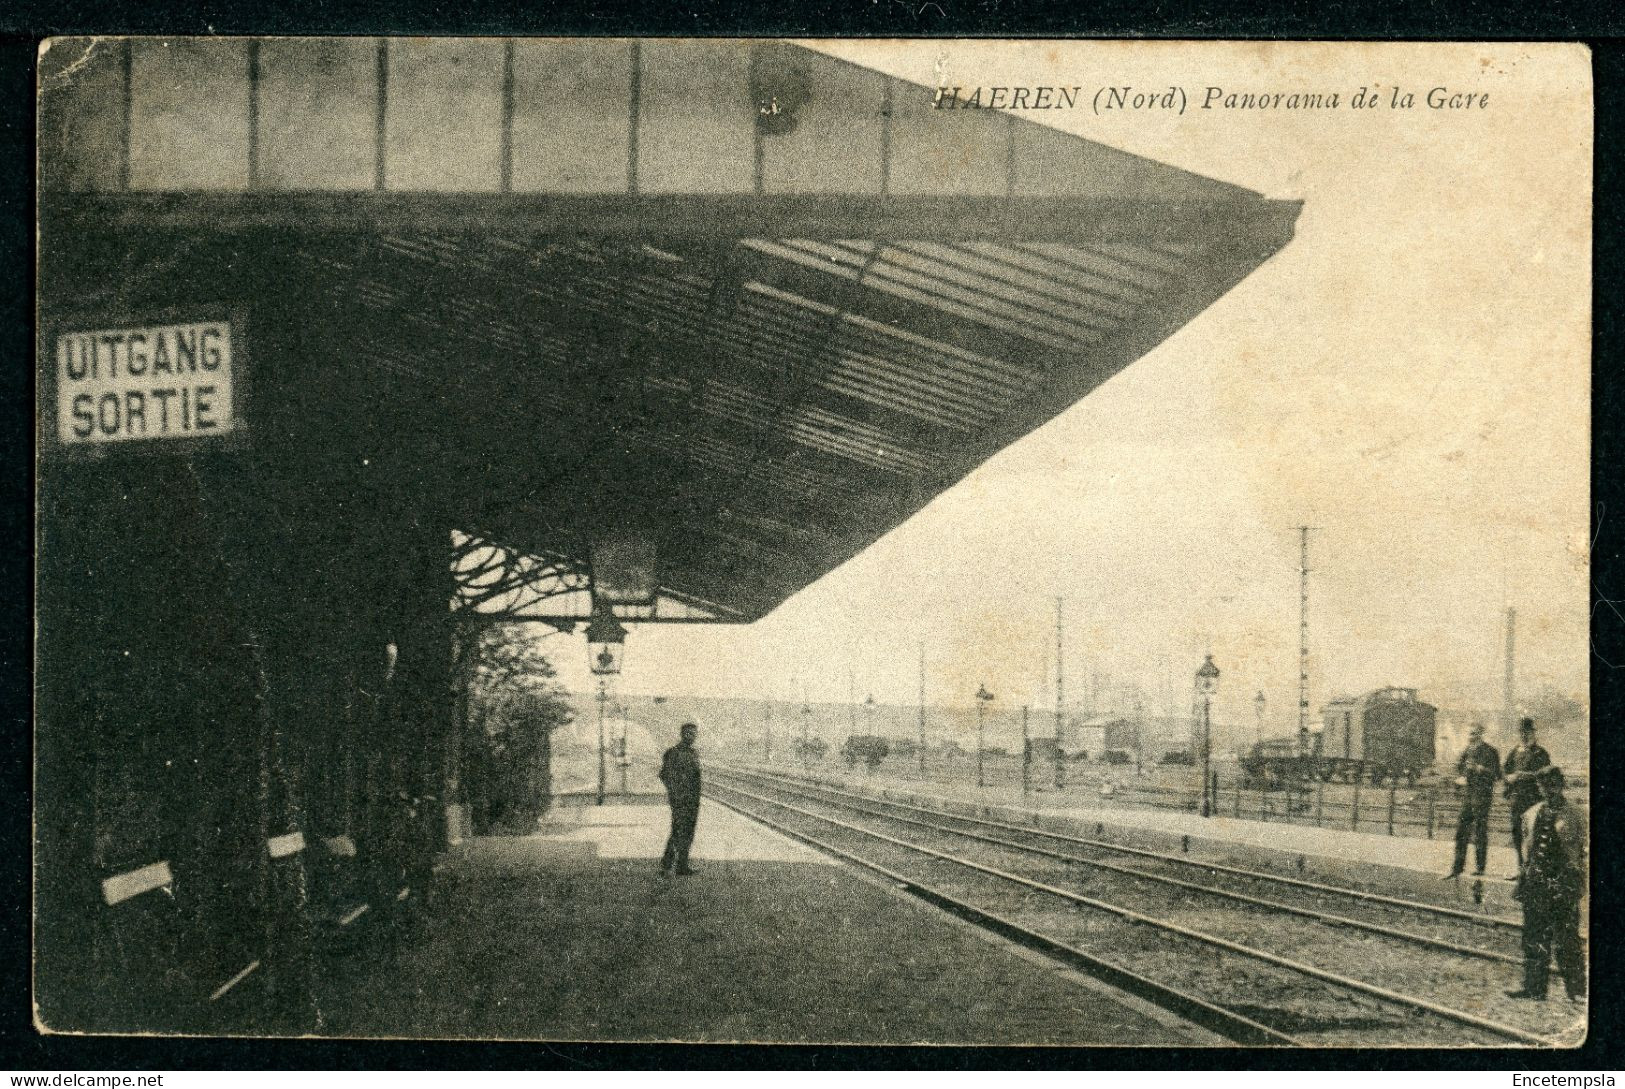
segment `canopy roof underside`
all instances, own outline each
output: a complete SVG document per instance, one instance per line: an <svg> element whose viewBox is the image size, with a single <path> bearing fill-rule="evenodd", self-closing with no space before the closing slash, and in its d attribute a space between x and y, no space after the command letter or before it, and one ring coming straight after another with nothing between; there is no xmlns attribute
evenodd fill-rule
<svg viewBox="0 0 1625 1089"><path fill-rule="evenodd" d="M314 380L329 392L307 406L363 432L381 428L416 450L417 470L398 479L429 491L460 529L527 553L586 561L592 526L624 528L659 541L661 583L667 594L737 621L759 617L890 530L1004 446L1054 417L1187 320L1226 282L1224 256L1202 241L995 242L915 238L563 239L394 232L359 236L316 235L292 242L275 262L276 281L302 301L301 352L339 367ZM240 266L237 247L192 248L183 265L200 295L216 298ZM170 271L155 302L188 297ZM262 367L252 377L256 389L277 383Z"/></svg>
<svg viewBox="0 0 1625 1089"><path fill-rule="evenodd" d="M656 541L662 597L686 604L683 619L755 620L889 531L997 452L1056 416L1191 319L1288 241L1299 207L1134 158L1132 195L1086 192L1063 178L1052 192L1019 193L1014 165L1003 192L984 196L899 195L879 193L762 193L719 194L594 194L188 191L47 191L42 201L42 311L122 313L223 302L251 307L246 343L276 348L253 353L250 419L255 456L264 457L312 420L326 421L315 442L365 452L401 502L429 504L462 532L565 567L585 568L595 533L621 531ZM1045 130L1044 145L1075 145L1077 163L1124 162L1134 157Z"/></svg>

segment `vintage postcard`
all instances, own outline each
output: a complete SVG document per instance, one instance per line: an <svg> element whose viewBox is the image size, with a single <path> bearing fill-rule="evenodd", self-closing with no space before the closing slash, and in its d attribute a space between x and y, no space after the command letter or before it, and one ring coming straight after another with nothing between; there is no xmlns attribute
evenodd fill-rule
<svg viewBox="0 0 1625 1089"><path fill-rule="evenodd" d="M1576 1047L1588 1034L1591 63L1581 45L343 37L53 39L42 49L39 93L38 598L34 1021L48 1033L964 1045Z"/></svg>

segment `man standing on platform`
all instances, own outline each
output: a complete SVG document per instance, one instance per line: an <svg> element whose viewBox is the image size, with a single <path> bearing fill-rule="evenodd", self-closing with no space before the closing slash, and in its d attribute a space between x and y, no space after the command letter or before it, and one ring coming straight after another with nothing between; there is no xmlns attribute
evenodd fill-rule
<svg viewBox="0 0 1625 1089"><path fill-rule="evenodd" d="M1586 967L1578 933L1580 903L1586 884L1585 876L1587 832L1585 815L1565 801L1563 773L1556 767L1548 767L1537 773L1536 780L1543 798L1524 815L1526 850L1515 895L1522 903L1524 912L1523 940L1524 978L1522 989L1506 992L1511 998L1541 1000L1547 997L1550 963L1554 954L1569 997L1578 1000L1586 995Z"/></svg>
<svg viewBox="0 0 1625 1089"><path fill-rule="evenodd" d="M699 813L701 786L701 771L695 742L699 728L692 722L686 722L680 728L681 741L664 753L659 777L666 786L671 813L671 830L661 862L662 873L691 874L689 856Z"/></svg>
<svg viewBox="0 0 1625 1089"><path fill-rule="evenodd" d="M1486 868L1488 844L1488 816L1494 793L1494 786L1500 775L1501 763L1498 751L1483 740L1484 729L1481 723L1474 723L1470 729L1469 743L1458 761L1456 783L1463 789L1462 802L1455 842L1455 854L1452 869L1445 879L1453 879L1464 871L1469 839L1473 840L1476 856L1476 874L1482 876Z"/></svg>
<svg viewBox="0 0 1625 1089"><path fill-rule="evenodd" d="M1520 743L1508 753L1504 766L1505 792L1511 814L1512 841L1521 867L1524 859L1523 817L1526 812L1540 801L1541 793L1536 779L1537 773L1551 765L1549 754L1536 740L1536 728L1533 718L1523 718L1520 723Z"/></svg>

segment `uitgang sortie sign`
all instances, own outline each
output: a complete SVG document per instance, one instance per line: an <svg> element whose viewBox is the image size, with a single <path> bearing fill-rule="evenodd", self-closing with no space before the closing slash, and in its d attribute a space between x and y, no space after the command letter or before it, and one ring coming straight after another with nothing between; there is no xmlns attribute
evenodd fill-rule
<svg viewBox="0 0 1625 1089"><path fill-rule="evenodd" d="M230 322L200 322L61 333L56 340L57 438L65 445L116 443L138 440L192 439L229 434L239 427L233 399L233 336Z"/></svg>

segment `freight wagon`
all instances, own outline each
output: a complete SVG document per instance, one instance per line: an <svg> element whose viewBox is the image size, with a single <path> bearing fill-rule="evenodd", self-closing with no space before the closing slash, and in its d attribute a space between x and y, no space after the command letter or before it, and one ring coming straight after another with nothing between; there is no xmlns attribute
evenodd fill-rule
<svg viewBox="0 0 1625 1089"><path fill-rule="evenodd" d="M1254 746L1242 763L1248 779L1255 782L1281 782L1314 779L1350 782L1367 777L1373 784L1391 781L1411 783L1434 761L1436 734L1436 707L1418 699L1416 689L1392 687L1379 689L1359 697L1334 700L1322 709L1322 722L1303 739L1269 739Z"/></svg>

